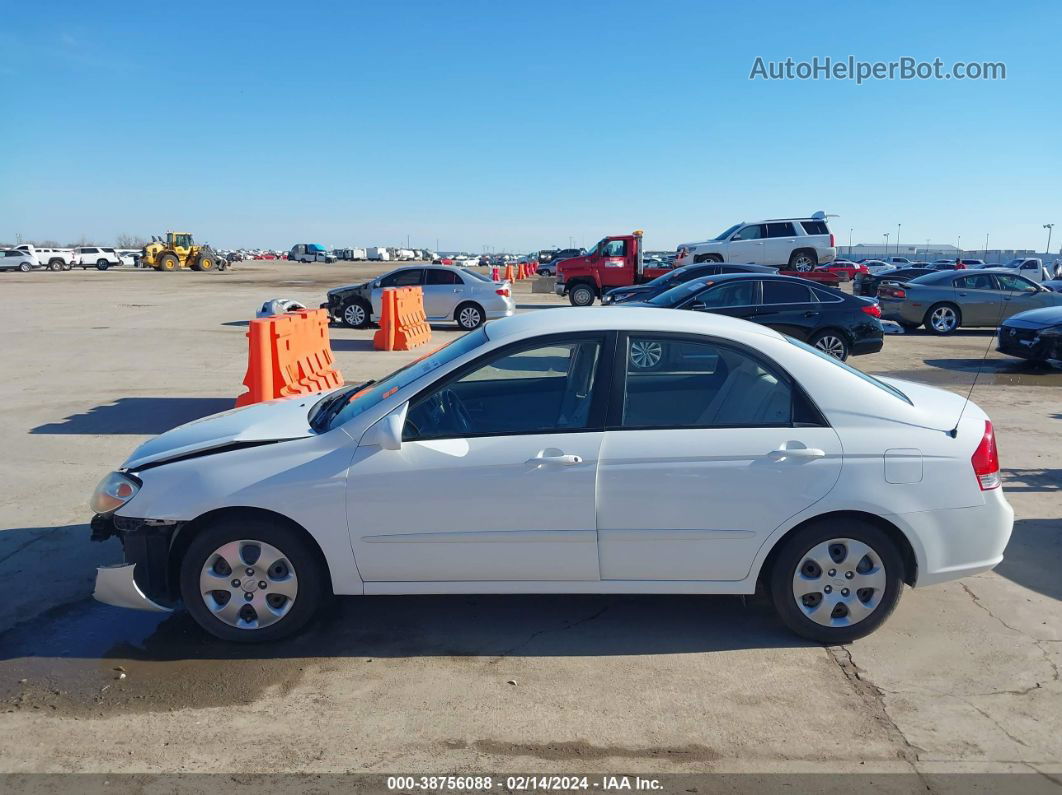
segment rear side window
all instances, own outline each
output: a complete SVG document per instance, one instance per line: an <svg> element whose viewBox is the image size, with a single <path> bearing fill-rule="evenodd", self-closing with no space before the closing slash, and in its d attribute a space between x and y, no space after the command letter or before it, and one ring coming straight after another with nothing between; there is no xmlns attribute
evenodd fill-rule
<svg viewBox="0 0 1062 795"><path fill-rule="evenodd" d="M788 222L773 222L767 224L767 236L770 238L789 237L795 235L792 223Z"/></svg>
<svg viewBox="0 0 1062 795"><path fill-rule="evenodd" d="M705 428L790 426L793 422L794 394L788 382L750 354L721 344L655 336L631 336L628 341L625 385L620 423L622 428L633 429L670 427Z"/></svg>
<svg viewBox="0 0 1062 795"><path fill-rule="evenodd" d="M459 277L455 272L451 271L437 270L432 269L426 271L426 285L452 285L462 283Z"/></svg>
<svg viewBox="0 0 1062 795"><path fill-rule="evenodd" d="M990 290L995 289L995 284L991 276L987 274L976 274L961 277L954 280L954 287L961 289Z"/></svg>
<svg viewBox="0 0 1062 795"><path fill-rule="evenodd" d="M813 220L811 221L802 221L800 222L806 234L811 235L828 235L829 233L828 227L824 221Z"/></svg>
<svg viewBox="0 0 1062 795"><path fill-rule="evenodd" d="M808 287L794 282L778 282L768 281L763 283L763 304L772 304L809 303L816 300Z"/></svg>

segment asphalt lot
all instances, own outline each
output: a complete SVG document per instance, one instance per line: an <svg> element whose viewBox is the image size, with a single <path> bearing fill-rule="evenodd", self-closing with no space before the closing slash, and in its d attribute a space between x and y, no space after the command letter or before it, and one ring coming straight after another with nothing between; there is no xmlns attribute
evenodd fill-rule
<svg viewBox="0 0 1062 795"><path fill-rule="evenodd" d="M1018 518L1006 560L994 573L905 594L894 617L877 634L846 647L823 648L788 635L762 600L721 597L369 597L338 600L308 634L269 648L232 647L207 638L181 613L165 617L104 607L89 598L96 565L119 560L119 543L89 544L87 499L96 481L146 438L183 422L231 407L245 373L247 320L267 297L289 297L317 307L327 288L377 274L379 266L256 262L219 274L112 271L0 273L0 295L11 329L1 354L0 431L4 440L0 512L0 772L543 771L563 772L824 771L1035 771L1058 778L1062 767L1062 370L1034 368L991 352L973 397L994 419L1008 494ZM945 340L921 333L888 337L883 353L851 360L864 370L918 380L965 393L992 338L989 331L965 331ZM333 351L348 382L381 376L420 353L381 353L371 350L372 330L334 329ZM551 294L532 294L526 281L515 288L520 312L567 305ZM456 327L438 327L433 339L457 336Z"/></svg>

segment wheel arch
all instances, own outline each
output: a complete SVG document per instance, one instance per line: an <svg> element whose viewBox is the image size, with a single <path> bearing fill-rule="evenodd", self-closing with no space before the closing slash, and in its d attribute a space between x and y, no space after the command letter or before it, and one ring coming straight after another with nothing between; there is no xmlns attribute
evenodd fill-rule
<svg viewBox="0 0 1062 795"><path fill-rule="evenodd" d="M180 576L180 564L191 543L198 533L215 521L239 517L252 518L274 522L283 525L299 535L307 542L326 574L329 593L334 593L334 582L328 560L316 538L303 526L289 517L272 510L250 506L227 506L208 511L181 525L171 542L167 562L167 583L178 583Z"/></svg>
<svg viewBox="0 0 1062 795"><path fill-rule="evenodd" d="M861 510L835 510L804 519L776 538L767 554L762 560L755 577L758 586L764 585L780 549L789 537L811 524L827 519L859 519L874 525L886 533L896 545L904 564L904 582L911 586L915 586L918 576L917 556L909 538L899 527L881 516Z"/></svg>

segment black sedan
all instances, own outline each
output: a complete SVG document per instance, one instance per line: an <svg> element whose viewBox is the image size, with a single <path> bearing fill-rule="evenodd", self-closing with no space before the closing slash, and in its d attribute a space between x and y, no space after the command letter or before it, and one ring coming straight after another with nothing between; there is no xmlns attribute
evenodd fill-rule
<svg viewBox="0 0 1062 795"><path fill-rule="evenodd" d="M643 303L644 306L720 313L761 324L805 342L843 361L849 356L874 353L883 347L883 335L879 307L875 301L855 296L796 277L747 273L734 273L691 281L668 290Z"/></svg>
<svg viewBox="0 0 1062 795"><path fill-rule="evenodd" d="M898 282L909 281L920 276L936 272L934 268L924 267L905 267L882 272L877 274L863 273L857 273L853 280L853 294L863 296L876 296L879 285L883 282Z"/></svg>
<svg viewBox="0 0 1062 795"><path fill-rule="evenodd" d="M1033 361L1062 360L1062 306L1054 306L1017 313L1003 322L999 328L997 338L997 350L1002 353Z"/></svg>
<svg viewBox="0 0 1062 795"><path fill-rule="evenodd" d="M604 295L602 303L608 305L639 301L644 302L678 285L697 279L727 273L754 273L777 274L778 268L752 264L727 264L715 262L707 262L687 265L673 270L643 284L613 288Z"/></svg>

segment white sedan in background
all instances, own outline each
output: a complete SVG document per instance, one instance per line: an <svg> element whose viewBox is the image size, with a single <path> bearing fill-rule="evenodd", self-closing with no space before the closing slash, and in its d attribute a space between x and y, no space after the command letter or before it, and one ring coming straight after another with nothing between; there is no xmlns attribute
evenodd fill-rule
<svg viewBox="0 0 1062 795"><path fill-rule="evenodd" d="M523 593L751 594L763 582L783 623L800 635L825 643L845 643L875 630L895 608L905 584L924 586L986 571L1001 561L1014 516L1002 493L992 424L977 406L946 390L869 376L768 328L719 315L621 307L606 312L590 308L534 312L491 322L377 382L237 409L181 426L139 446L117 471L104 478L92 499L94 539L123 536L126 564L98 570L96 598L111 604L164 611L182 604L206 631L230 641L271 641L302 628L330 594Z"/></svg>

